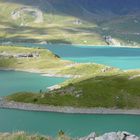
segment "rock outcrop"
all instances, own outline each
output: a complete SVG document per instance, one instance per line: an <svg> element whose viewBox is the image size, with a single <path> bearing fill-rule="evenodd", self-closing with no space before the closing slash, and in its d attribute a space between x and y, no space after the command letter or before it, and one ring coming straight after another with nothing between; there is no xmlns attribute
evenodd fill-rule
<svg viewBox="0 0 140 140"><path fill-rule="evenodd" d="M92 133L86 137L78 139L81 140L140 140L140 138L134 135L127 132L115 132L105 133L104 135L100 136L96 136L96 133L94 132Z"/></svg>
<svg viewBox="0 0 140 140"><path fill-rule="evenodd" d="M39 53L38 52L28 53L14 53L4 52L0 52L0 57L7 58L35 58L39 57Z"/></svg>
<svg viewBox="0 0 140 140"><path fill-rule="evenodd" d="M115 39L110 36L106 36L104 37L107 44L109 45L113 45L120 46L122 44L117 40Z"/></svg>
<svg viewBox="0 0 140 140"><path fill-rule="evenodd" d="M23 14L27 14L30 15L35 18L34 22L37 23L42 23L44 19L43 16L43 12L40 10L36 8L28 7L22 7L22 8L14 10L11 14L11 16L13 20L22 19L23 21Z"/></svg>

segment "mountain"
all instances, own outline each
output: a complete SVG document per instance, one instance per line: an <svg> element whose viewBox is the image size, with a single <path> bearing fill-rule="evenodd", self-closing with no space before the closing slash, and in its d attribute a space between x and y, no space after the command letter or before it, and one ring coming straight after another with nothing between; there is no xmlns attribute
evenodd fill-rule
<svg viewBox="0 0 140 140"><path fill-rule="evenodd" d="M0 0L0 19L1 17L0 26L0 41L3 42L11 41L12 42L25 42L48 43L55 43L78 44L89 44L104 45L108 44L117 45L140 45L140 1L138 0L83 0L19 0Z"/></svg>
<svg viewBox="0 0 140 140"><path fill-rule="evenodd" d="M6 0L8 2L13 3L17 3L25 5L38 7L40 9L46 12L52 12L48 10L48 7L56 10L56 12L64 13L69 15L69 14L73 16L77 15L78 16L82 16L82 12L87 11L91 13L95 13L104 11L119 15L125 15L134 12L138 10L140 10L140 1L138 0L115 0L117 1L111 0L35 0L37 1L33 0ZM73 10L74 8L74 12Z"/></svg>

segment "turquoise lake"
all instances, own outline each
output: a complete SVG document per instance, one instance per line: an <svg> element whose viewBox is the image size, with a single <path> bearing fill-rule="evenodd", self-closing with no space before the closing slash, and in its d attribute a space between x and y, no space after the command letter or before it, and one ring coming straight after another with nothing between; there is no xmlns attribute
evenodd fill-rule
<svg viewBox="0 0 140 140"><path fill-rule="evenodd" d="M32 47L36 46L49 49L50 50L54 53L58 55L62 58L67 60L71 60L75 62L86 63L90 63L88 62L103 64L115 67L117 67L124 70L135 69L140 69L140 48L131 48L123 47L99 46L83 46L65 45L48 45L30 44L18 44L22 46Z"/></svg>
<svg viewBox="0 0 140 140"><path fill-rule="evenodd" d="M100 134L107 132L114 131L127 131L135 134L140 136L140 115L96 115L74 114L53 113L49 112L33 112L14 110L4 109L0 109L0 132L9 132L18 131L22 130L31 133L36 133L47 134L52 136L56 136L56 135L61 128L64 131L68 134L75 137L80 136L84 136L94 131ZM140 49L121 48L105 47L81 47L62 45L45 45L23 44L28 47L39 46L45 48L47 48L60 56L64 59L71 60L77 62L94 62L102 64L105 64L123 69L140 69ZM48 87L62 82L66 80L65 78L53 78L42 76L39 74L23 72L13 71L0 71L0 96L8 95L14 92L25 91L31 91L38 92L41 88L41 90L46 91Z"/></svg>
<svg viewBox="0 0 140 140"><path fill-rule="evenodd" d="M58 78L42 76L40 74L24 72L14 71L0 71L0 96L4 96L8 95L12 93L25 91L38 92L41 90L43 91L47 91L47 87L52 86L56 84L64 82L67 79L65 78Z"/></svg>
<svg viewBox="0 0 140 140"><path fill-rule="evenodd" d="M28 112L24 111L12 110L0 109L0 131L5 132L11 132L21 130L32 133L38 133L45 134L53 136L57 136L56 135L61 128L64 131L68 134L75 137L80 136L84 136L94 131L98 133L98 134L102 134L106 132L115 131L128 131L132 133L136 134L140 136L140 116L128 115L89 115L69 114L56 113L42 112Z"/></svg>
<svg viewBox="0 0 140 140"><path fill-rule="evenodd" d="M83 46L75 47L76 46L71 47L61 46L62 47L56 46L47 46L47 48L57 54L64 59L74 61L74 62L87 63L91 62L92 63L104 64L110 66L116 67L124 70L135 69L139 69L140 67L140 48L124 48L106 47L81 47Z"/></svg>

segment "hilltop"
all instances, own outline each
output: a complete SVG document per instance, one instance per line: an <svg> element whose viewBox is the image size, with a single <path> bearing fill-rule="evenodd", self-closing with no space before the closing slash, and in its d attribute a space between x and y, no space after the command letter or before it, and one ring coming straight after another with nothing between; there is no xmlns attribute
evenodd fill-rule
<svg viewBox="0 0 140 140"><path fill-rule="evenodd" d="M29 0L31 1L25 0L0 0L0 19L1 17L0 26L0 41L9 43L12 42L25 42L46 44L49 43L79 44L92 45L90 44L101 45L133 45L135 46L140 44L140 39L139 41L140 33L140 4L139 0L116 0L118 1L110 0L49 0Z"/></svg>

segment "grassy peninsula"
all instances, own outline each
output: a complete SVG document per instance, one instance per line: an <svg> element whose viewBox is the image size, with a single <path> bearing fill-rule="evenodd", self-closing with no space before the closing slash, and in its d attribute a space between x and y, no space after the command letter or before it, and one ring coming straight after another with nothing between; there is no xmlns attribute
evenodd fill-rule
<svg viewBox="0 0 140 140"><path fill-rule="evenodd" d="M70 75L74 77L67 81L62 84L60 89L56 89L43 93L33 94L35 93L17 93L6 97L7 100L12 101L28 103L48 105L61 106L86 107L84 108L93 107L118 108L125 108L129 109L136 108L140 108L140 102L139 104L140 96L140 89L139 85L140 79L140 71L131 71L125 72L118 69L102 65L96 64L85 64L75 63L68 61L63 60L48 50L39 48L13 47L15 46L0 46L0 69L10 69L32 71L41 73L46 74L50 74L54 76L60 75L63 76Z"/></svg>
<svg viewBox="0 0 140 140"><path fill-rule="evenodd" d="M83 80L80 80L74 83L70 83L66 86L59 89L40 94L28 93L18 93L11 95L7 97L8 100L12 100L18 102L19 102L48 105L61 106L70 106L83 108L100 107L108 108L135 109L139 109L140 107L140 101L139 103L140 97L140 89L139 85L140 81L140 77L138 76L140 72L130 72L126 73L122 73L114 75L102 76L98 76Z"/></svg>
<svg viewBox="0 0 140 140"><path fill-rule="evenodd" d="M0 46L0 51L1 55L0 60L0 67L6 68L19 69L24 70L28 70L33 69L37 71L37 70L42 72L51 70L51 71L55 70L55 71L59 70L68 65L72 63L70 62L61 60L60 58L59 60L59 56L56 55L49 51L49 50L37 48L27 48L23 47L5 46ZM38 55L37 57L29 57L23 56L22 58L22 55L25 55L34 54L34 53ZM17 57L14 57L14 55L17 55ZM18 56L19 54L19 58ZM21 58L20 56L21 54Z"/></svg>
<svg viewBox="0 0 140 140"><path fill-rule="evenodd" d="M9 69L25 71L42 73L47 74L54 75L52 76L58 75L63 76L67 75L74 76L84 76L97 74L101 72L103 71L101 70L108 68L107 66L96 64L85 64L75 63L70 61L62 60L58 55L54 54L50 51L46 49L38 48L17 47L13 46L0 46L0 68L3 69ZM111 70L118 71L118 69L113 68L109 68L108 72L109 71Z"/></svg>

